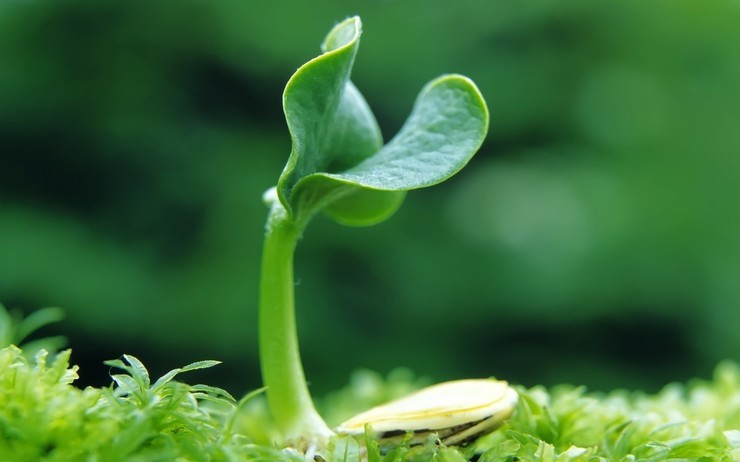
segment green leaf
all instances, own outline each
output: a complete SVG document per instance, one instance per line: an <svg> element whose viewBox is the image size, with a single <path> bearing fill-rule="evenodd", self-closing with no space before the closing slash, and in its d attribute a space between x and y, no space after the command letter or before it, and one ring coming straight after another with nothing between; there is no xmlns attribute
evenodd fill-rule
<svg viewBox="0 0 740 462"><path fill-rule="evenodd" d="M0 302L0 347L5 347L11 345L21 346L25 356L30 358L43 348L49 352L59 351L67 342L66 337L58 336L41 338L26 342L27 337L46 325L59 321L65 317L62 310L58 308L43 308L36 311L24 318L20 312L16 311L8 312Z"/></svg>
<svg viewBox="0 0 740 462"><path fill-rule="evenodd" d="M315 177L378 190L393 191L406 191L435 185L449 178L465 166L481 145L488 129L488 112L482 96L472 81L461 75L447 75L438 78L427 84L418 97L411 115L397 136L378 152L350 169L334 174L318 173Z"/></svg>
<svg viewBox="0 0 740 462"><path fill-rule="evenodd" d="M339 24L328 34L322 47L324 53L301 67L289 81L284 93L283 101L286 118L293 142L291 154L276 187L280 203L296 221L305 221L321 209L341 224L357 226L371 225L387 219L400 207L406 191L433 185L445 180L461 169L480 147L488 129L488 112L482 96L471 80L459 75L444 75L427 84L420 94L408 119L396 137L383 147L380 131L368 104L350 80L351 69L358 49L361 26L359 18L353 17Z"/></svg>
<svg viewBox="0 0 740 462"><path fill-rule="evenodd" d="M27 336L45 326L49 324L61 321L64 317L64 312L59 308L49 307L35 311L23 319L18 325L14 340L19 345Z"/></svg>
<svg viewBox="0 0 740 462"><path fill-rule="evenodd" d="M207 401L218 405L227 407L232 406L234 402L221 396L216 396L208 393L202 392L191 392L191 396L195 399L199 401Z"/></svg>
<svg viewBox="0 0 740 462"><path fill-rule="evenodd" d="M327 461L330 462L350 462L360 460L360 456L361 450L358 442L354 438L347 436L334 436L329 443L329 451Z"/></svg>
<svg viewBox="0 0 740 462"><path fill-rule="evenodd" d="M139 389L138 385L134 378L128 375L120 374L111 375L111 379L115 382L120 392L126 394L131 393Z"/></svg>
<svg viewBox="0 0 740 462"><path fill-rule="evenodd" d="M323 211L336 222L346 226L370 226L384 221L394 214L402 204L406 194L406 191L380 191L361 188L353 188L350 191L326 205Z"/></svg>
<svg viewBox="0 0 740 462"><path fill-rule="evenodd" d="M115 359L111 360L106 360L102 363L110 367L121 369L126 371L130 371L130 367L128 366L119 359Z"/></svg>
<svg viewBox="0 0 740 462"><path fill-rule="evenodd" d="M150 385L150 379L148 371L141 361L135 357L131 355L124 354L123 356L126 361L130 364L130 372L132 376L136 381L141 389L145 390L149 389Z"/></svg>
<svg viewBox="0 0 740 462"><path fill-rule="evenodd" d="M163 387L172 380L178 374L183 371L180 368L171 370L165 374L155 381L151 388L154 393Z"/></svg>
<svg viewBox="0 0 740 462"><path fill-rule="evenodd" d="M189 387L190 392L201 392L217 396L220 396L225 398L232 403L236 403L236 399L227 391L221 388L202 384L197 384Z"/></svg>
<svg viewBox="0 0 740 462"><path fill-rule="evenodd" d="M179 372L186 372L196 370L204 369L213 367L222 363L221 361L215 360L200 360L202 361L197 361L189 364L180 368L179 367Z"/></svg>
<svg viewBox="0 0 740 462"><path fill-rule="evenodd" d="M302 194L317 202L333 192L339 197L326 206L327 213L338 221L363 224L363 219L371 224L392 214L400 205L402 197L391 198L372 194L401 192L435 185L447 179L464 167L480 147L487 132L489 120L488 112L482 96L471 80L459 75L446 75L434 80L425 86L417 99L412 113L398 135L379 151L351 168L337 173L315 173L304 178L296 185L294 193L297 197Z"/></svg>
<svg viewBox="0 0 740 462"><path fill-rule="evenodd" d="M0 305L0 347L3 348L11 345L14 343L14 339L15 321L9 312L5 308L1 303Z"/></svg>
<svg viewBox="0 0 740 462"><path fill-rule="evenodd" d="M382 145L382 137L374 117L363 97L349 80L361 33L361 23L359 18L353 16L334 27L327 36L322 46L324 53L300 67L286 85L283 97L283 103L286 119L293 143L292 152L278 183L278 193L281 201L288 211L294 213L295 200L291 197L293 186L305 176L332 168L342 168L351 165L373 153Z"/></svg>
<svg viewBox="0 0 740 462"><path fill-rule="evenodd" d="M154 384L151 389L154 391L158 390L171 381L176 376L181 373L195 370L206 369L221 364L221 361L213 360L203 360L191 363L181 368L178 368L171 370L159 378Z"/></svg>

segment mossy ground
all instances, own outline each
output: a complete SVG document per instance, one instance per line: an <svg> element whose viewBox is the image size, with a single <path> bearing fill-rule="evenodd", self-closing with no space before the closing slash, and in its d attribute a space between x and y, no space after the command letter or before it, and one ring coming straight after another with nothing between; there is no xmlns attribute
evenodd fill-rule
<svg viewBox="0 0 740 462"><path fill-rule="evenodd" d="M175 370L152 382L144 366L131 356L109 363L116 371L110 387L80 389L74 386L78 368L69 365L70 351L48 354L43 349L29 360L18 347L12 346L0 350L0 461L26 462L57 461L141 462L160 461L305 461L305 456L294 451L280 449L258 393L236 402L226 391L203 385L190 385L174 380L176 375L216 364L206 360ZM442 447L432 438L424 445L411 448L403 445L380 451L374 438L356 440L349 437L336 437L320 455L326 462L359 460L364 452L370 461L558 461L727 461L740 460L740 366L730 362L719 365L712 380L669 385L655 395L622 391L596 395L574 386L518 388L521 398L516 414L503 427L465 448ZM382 381L376 374L360 373L349 386L324 400L325 413L339 415L359 410L375 401L403 393L418 385L410 375L397 374Z"/></svg>

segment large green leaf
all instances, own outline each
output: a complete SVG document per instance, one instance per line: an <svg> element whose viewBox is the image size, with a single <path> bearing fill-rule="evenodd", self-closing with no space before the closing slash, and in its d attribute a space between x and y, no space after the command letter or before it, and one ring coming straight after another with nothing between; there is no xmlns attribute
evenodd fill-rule
<svg viewBox="0 0 740 462"><path fill-rule="evenodd" d="M481 145L488 128L488 112L481 94L468 78L457 75L444 75L427 84L418 97L411 114L398 135L385 146L376 121L364 98L349 79L361 32L361 21L355 17L338 24L327 36L322 46L324 53L301 67L289 81L284 94L284 108L293 143L291 155L278 183L278 197L285 209L297 220L305 220L320 209L340 223L351 225L370 225L388 218L401 204L406 191L436 184L450 177L465 165Z"/></svg>
<svg viewBox="0 0 740 462"><path fill-rule="evenodd" d="M411 114L399 133L379 151L350 168L338 173L317 173L303 179L295 188L305 187L316 188L317 183L327 181L385 191L405 191L434 185L446 180L464 167L483 142L488 126L488 112L484 101L477 88L468 78L458 75L447 75L438 78L427 84L418 97Z"/></svg>

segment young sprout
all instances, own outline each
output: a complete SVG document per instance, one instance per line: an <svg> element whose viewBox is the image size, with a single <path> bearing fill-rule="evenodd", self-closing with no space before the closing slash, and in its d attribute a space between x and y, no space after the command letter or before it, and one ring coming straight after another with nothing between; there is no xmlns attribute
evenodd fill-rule
<svg viewBox="0 0 740 462"><path fill-rule="evenodd" d="M333 434L315 409L309 393L300 359L295 323L293 261L296 244L311 218L321 211L342 225L369 226L388 219L400 206L407 191L435 185L447 179L463 168L479 148L487 132L489 120L486 104L472 80L459 75L444 75L429 82L421 91L408 118L398 134L385 145L374 116L361 94L350 80L351 69L359 46L361 23L359 17L352 17L335 26L322 43L322 54L300 67L290 79L284 91L283 104L287 123L292 139L292 152L275 188L267 192L264 198L270 209L266 227L260 283L260 353L263 378L271 411L287 443L302 447L319 444Z"/></svg>

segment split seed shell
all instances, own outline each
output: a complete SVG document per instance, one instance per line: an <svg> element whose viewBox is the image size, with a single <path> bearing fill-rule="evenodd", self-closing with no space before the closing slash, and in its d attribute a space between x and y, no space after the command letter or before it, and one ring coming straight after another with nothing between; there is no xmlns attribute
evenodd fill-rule
<svg viewBox="0 0 740 462"><path fill-rule="evenodd" d="M337 427L337 432L349 434L362 434L365 430L365 426L369 425L373 431L381 435L396 435L407 432L438 432L444 443L457 444L491 431L512 414L518 399L518 394L506 382L489 379L469 379L442 383L428 387L407 396L376 407L355 416Z"/></svg>

